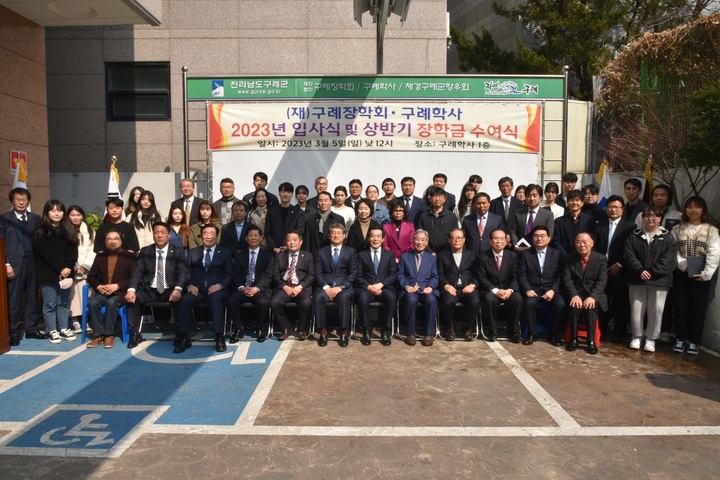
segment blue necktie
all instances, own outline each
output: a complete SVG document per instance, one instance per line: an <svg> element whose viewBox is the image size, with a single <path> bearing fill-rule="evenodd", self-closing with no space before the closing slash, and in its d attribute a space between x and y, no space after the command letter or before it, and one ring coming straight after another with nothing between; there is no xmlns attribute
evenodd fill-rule
<svg viewBox="0 0 720 480"><path fill-rule="evenodd" d="M204 259L204 267L206 271L208 271L210 267L211 263L211 249L207 247L206 253Z"/></svg>
<svg viewBox="0 0 720 480"><path fill-rule="evenodd" d="M339 257L339 250L336 246L334 249L333 258L333 262L334 270L337 270L337 268Z"/></svg>

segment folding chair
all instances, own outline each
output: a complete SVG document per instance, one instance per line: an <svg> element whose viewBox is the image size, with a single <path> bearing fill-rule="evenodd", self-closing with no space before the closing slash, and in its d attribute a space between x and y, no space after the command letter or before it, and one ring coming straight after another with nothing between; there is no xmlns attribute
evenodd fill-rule
<svg viewBox="0 0 720 480"><path fill-rule="evenodd" d="M357 304L353 302L351 318L350 337L359 340L357 333L358 309ZM390 335L394 337L398 311L396 307L394 316L391 318L391 324ZM382 308L384 304L378 301L374 301L369 303L370 311L378 311ZM377 326L373 327L372 317L369 322L369 327L371 331L370 335L371 341L380 341L379 337L373 338L372 332L373 328L384 329L386 325Z"/></svg>
<svg viewBox="0 0 720 480"><path fill-rule="evenodd" d="M480 336L481 311L479 308L478 310L470 322L464 322L471 324L471 330L473 335L472 339L475 340ZM461 302L456 302L454 309L458 309L469 310L468 306ZM463 331L463 335L455 337L455 341L465 341L464 333ZM442 330L438 327L438 336L443 339L445 339L442 334ZM457 323L457 317L454 322ZM468 313L466 312L460 312L463 313ZM455 328L455 325L452 326Z"/></svg>

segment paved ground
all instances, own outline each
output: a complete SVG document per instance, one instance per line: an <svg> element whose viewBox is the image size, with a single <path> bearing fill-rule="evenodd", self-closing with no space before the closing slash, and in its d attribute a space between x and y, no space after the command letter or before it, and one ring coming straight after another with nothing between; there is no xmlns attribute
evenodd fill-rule
<svg viewBox="0 0 720 480"><path fill-rule="evenodd" d="M580 350L570 353L543 342L528 347L507 342L438 342L432 347L408 347L396 340L389 348L375 342L368 348L353 340L346 350L332 342L323 350L313 342L244 341L224 354L215 354L212 341L197 342L183 355L172 355L172 344L158 336L130 352L119 341L115 349L86 349L77 341L54 346L45 341L29 340L0 358L0 470L3 478L69 478L166 479L239 477L244 478L520 478L720 478L720 358L706 352L694 358L672 353L669 345L661 344L658 353L635 352L619 345L603 344L597 357Z"/></svg>

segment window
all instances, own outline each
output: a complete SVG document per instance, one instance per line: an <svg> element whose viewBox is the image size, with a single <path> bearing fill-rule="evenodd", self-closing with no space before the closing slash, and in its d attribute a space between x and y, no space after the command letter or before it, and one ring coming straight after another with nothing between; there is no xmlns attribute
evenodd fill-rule
<svg viewBox="0 0 720 480"><path fill-rule="evenodd" d="M106 96L107 119L113 121L164 120L170 119L170 69L168 62L149 62L145 63L106 63Z"/></svg>

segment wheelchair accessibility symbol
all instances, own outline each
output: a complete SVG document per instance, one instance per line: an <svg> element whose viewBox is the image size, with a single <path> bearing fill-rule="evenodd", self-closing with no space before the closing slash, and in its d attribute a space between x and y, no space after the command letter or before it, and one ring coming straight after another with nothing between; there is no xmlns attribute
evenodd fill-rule
<svg viewBox="0 0 720 480"><path fill-rule="evenodd" d="M121 406L115 405L55 405L31 420L24 426L1 440L0 447L0 454L93 457L116 457L126 450L142 432L142 428L153 423L170 407L166 406L134 405Z"/></svg>
<svg viewBox="0 0 720 480"><path fill-rule="evenodd" d="M193 340L192 348L186 351L187 353L181 356L172 354L169 342L153 340L146 340L130 351L136 359L154 363L167 364L198 364L230 359L230 365L243 365L266 364L266 358L247 358L251 345L255 345L255 342L242 342L228 345L228 352L220 354L214 352L215 345L214 341L202 340ZM156 346L164 346L162 353L168 354L168 357L158 355L160 348L153 348ZM153 353L147 350L152 349Z"/></svg>

